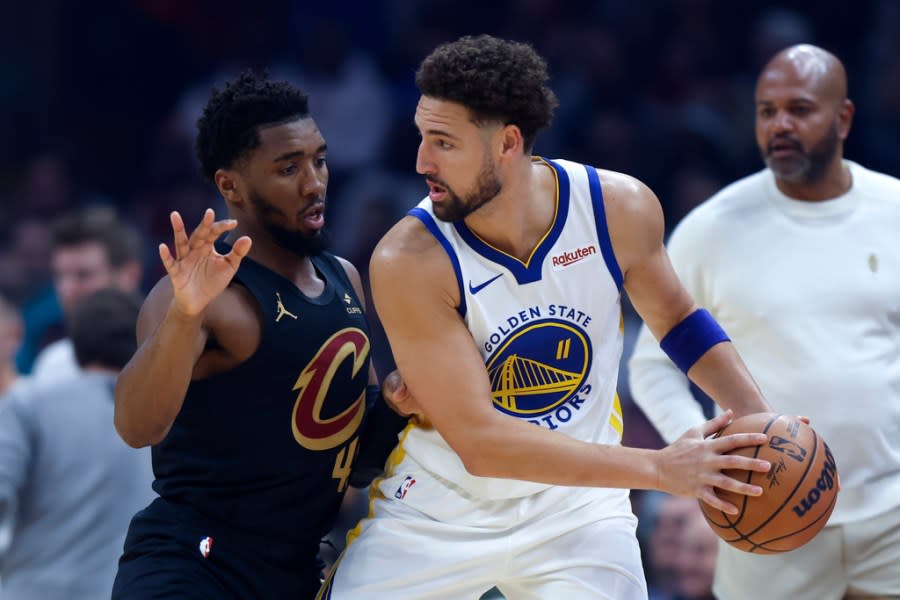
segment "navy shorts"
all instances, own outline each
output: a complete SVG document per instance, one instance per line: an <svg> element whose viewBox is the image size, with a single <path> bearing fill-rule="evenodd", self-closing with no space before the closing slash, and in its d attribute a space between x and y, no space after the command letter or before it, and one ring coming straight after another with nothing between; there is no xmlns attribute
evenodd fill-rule
<svg viewBox="0 0 900 600"><path fill-rule="evenodd" d="M150 506L136 514L130 525L112 592L112 600L181 599L273 599L288 598L302 600L314 598L321 583L321 564L317 558L318 544L301 546L266 539L241 531L204 516L189 508L158 498Z"/></svg>

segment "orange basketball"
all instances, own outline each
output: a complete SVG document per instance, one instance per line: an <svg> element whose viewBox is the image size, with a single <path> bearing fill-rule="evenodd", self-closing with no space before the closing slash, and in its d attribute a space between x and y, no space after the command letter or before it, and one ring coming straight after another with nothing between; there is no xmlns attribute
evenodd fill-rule
<svg viewBox="0 0 900 600"><path fill-rule="evenodd" d="M707 521L715 533L730 545L747 552L765 554L785 552L798 548L813 538L825 525L835 506L838 491L836 462L824 440L813 428L794 417L772 413L757 413L738 418L720 431L717 436L748 432L769 434L768 442L762 446L739 448L731 453L767 460L772 466L768 472L762 473L740 470L725 470L725 474L735 479L761 486L764 494L757 497L745 496L715 488L717 496L739 507L739 515L729 515L700 501L700 506Z"/></svg>

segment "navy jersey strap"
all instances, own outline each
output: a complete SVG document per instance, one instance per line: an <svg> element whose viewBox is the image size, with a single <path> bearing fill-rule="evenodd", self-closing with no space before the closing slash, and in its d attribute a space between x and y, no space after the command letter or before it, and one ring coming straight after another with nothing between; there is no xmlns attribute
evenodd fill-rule
<svg viewBox="0 0 900 600"><path fill-rule="evenodd" d="M618 289L621 290L623 283L623 275L616 259L609 234L602 191L596 168L584 164L587 173L595 220L596 229L602 255L609 271Z"/></svg>

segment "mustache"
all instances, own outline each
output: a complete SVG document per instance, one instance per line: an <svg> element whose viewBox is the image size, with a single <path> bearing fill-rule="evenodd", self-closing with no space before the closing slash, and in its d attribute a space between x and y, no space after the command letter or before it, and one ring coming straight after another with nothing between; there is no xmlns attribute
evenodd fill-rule
<svg viewBox="0 0 900 600"><path fill-rule="evenodd" d="M793 149L803 151L803 145L800 140L789 135L780 135L769 140L766 147L766 153L771 154L774 150L775 144L789 145Z"/></svg>
<svg viewBox="0 0 900 600"><path fill-rule="evenodd" d="M437 178L436 178L429 176L425 176L425 180L430 183L436 185L449 189L449 186L443 181Z"/></svg>

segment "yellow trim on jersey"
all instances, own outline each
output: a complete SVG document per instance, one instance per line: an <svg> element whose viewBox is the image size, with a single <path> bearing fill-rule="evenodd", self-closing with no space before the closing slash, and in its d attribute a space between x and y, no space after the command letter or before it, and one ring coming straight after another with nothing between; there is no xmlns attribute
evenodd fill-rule
<svg viewBox="0 0 900 600"><path fill-rule="evenodd" d="M400 441L388 457L386 463L384 475L372 481L369 487L369 498L367 516L359 521L355 527L349 531L346 538L345 549L333 564L328 576L316 596L316 600L330 600L334 575L347 549L360 535L363 521L374 517L374 500L386 498L379 487L380 482L394 475L397 467L402 461L406 454L403 445L410 431L421 426L411 421L400 434Z"/></svg>
<svg viewBox="0 0 900 600"><path fill-rule="evenodd" d="M382 477L377 478L373 480L369 487L369 504L366 518L372 518L374 515L374 501L379 498L384 498L379 486L381 481L394 475L397 467L405 457L405 450L403 447L404 442L410 431L419 426L411 421L400 434L401 438L399 443L390 454L386 462L385 473ZM359 535L361 531L362 520L351 530L347 533L346 546L349 546Z"/></svg>
<svg viewBox="0 0 900 600"><path fill-rule="evenodd" d="M613 409L610 415L609 421L614 430L621 436L623 435L624 425L624 419L621 406L620 399L617 393L614 393Z"/></svg>
<svg viewBox="0 0 900 600"><path fill-rule="evenodd" d="M551 165L544 158L537 156L532 156L532 162L540 162L546 165L552 172L555 182L555 199L554 214L550 226L532 250L525 262L523 262L519 259L494 246L479 236L475 232L470 230L474 236L487 246L500 253L521 264L526 268L528 268L532 259L537 251L548 237L556 224L559 213L559 178L555 168Z"/></svg>

